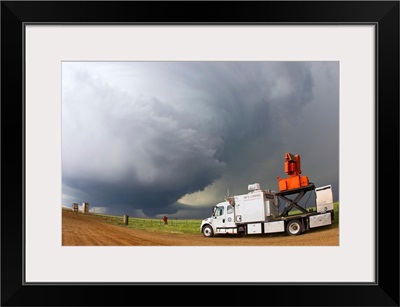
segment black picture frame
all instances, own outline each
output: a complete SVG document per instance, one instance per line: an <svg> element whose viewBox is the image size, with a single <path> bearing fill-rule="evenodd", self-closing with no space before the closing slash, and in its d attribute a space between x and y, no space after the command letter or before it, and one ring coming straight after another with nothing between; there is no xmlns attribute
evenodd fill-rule
<svg viewBox="0 0 400 307"><path fill-rule="evenodd" d="M154 306L365 306L399 306L399 201L398 197L399 159L399 1L186 1L1 1L1 139L1 306L129 306L133 305ZM49 24L89 23L94 24L109 23L224 24L252 23L273 24L371 24L376 26L376 147L375 151L376 191L375 196L376 218L376 283L370 284L336 283L318 284L257 284L180 283L162 284L153 283L145 284L50 284L30 285L24 284L24 243L23 239L24 219L24 140L24 24L31 22ZM221 296L215 291L223 285L225 294Z"/></svg>

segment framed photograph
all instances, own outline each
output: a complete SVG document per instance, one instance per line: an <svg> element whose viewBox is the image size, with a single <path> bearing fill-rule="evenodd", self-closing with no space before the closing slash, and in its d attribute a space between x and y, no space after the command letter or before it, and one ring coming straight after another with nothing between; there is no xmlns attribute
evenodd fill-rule
<svg viewBox="0 0 400 307"><path fill-rule="evenodd" d="M97 1L84 2L72 1L2 1L1 6L2 101L1 305L6 306L163 306L167 305L300 306L399 306L399 201L392 193L398 194L399 146L399 1L258 1L252 2L230 1ZM216 290L227 291L224 295L213 294Z"/></svg>

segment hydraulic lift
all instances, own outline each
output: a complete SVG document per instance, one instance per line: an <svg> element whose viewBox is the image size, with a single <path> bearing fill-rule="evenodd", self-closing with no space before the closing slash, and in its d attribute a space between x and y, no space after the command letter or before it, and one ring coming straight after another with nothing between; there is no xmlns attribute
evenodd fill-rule
<svg viewBox="0 0 400 307"><path fill-rule="evenodd" d="M308 211L297 203L305 196L308 191L311 191L315 189L314 183L310 183L308 186L279 192L276 192L275 195L276 196L286 202L285 208L279 216L288 216L289 212L293 209L295 208L299 210L303 213L308 213ZM295 195L293 194L298 194L293 200L287 197L287 196L291 195Z"/></svg>

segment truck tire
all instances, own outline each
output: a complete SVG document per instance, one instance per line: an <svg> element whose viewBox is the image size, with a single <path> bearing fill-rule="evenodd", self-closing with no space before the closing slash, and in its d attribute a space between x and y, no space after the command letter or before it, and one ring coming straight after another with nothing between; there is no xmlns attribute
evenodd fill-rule
<svg viewBox="0 0 400 307"><path fill-rule="evenodd" d="M214 234L213 231L212 227L210 225L206 225L205 227L204 225L202 232L205 237L213 237Z"/></svg>
<svg viewBox="0 0 400 307"><path fill-rule="evenodd" d="M300 220L292 220L288 222L286 227L286 231L288 235L298 235L302 233L302 225Z"/></svg>

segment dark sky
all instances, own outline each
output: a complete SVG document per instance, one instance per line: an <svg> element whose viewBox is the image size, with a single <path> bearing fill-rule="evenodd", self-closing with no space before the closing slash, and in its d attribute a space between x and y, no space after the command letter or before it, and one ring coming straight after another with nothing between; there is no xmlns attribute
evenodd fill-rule
<svg viewBox="0 0 400 307"><path fill-rule="evenodd" d="M210 215L211 207L224 199L224 195L245 194L248 184L259 182L263 189L278 190L277 176L284 177L284 158L286 152L300 155L302 171L317 186L331 184L334 192L334 200L338 202L339 174L339 62L249 62L63 62L62 70L62 205L70 207L73 202L89 202L92 210L111 214L152 217L167 215L171 218L204 218Z"/></svg>

